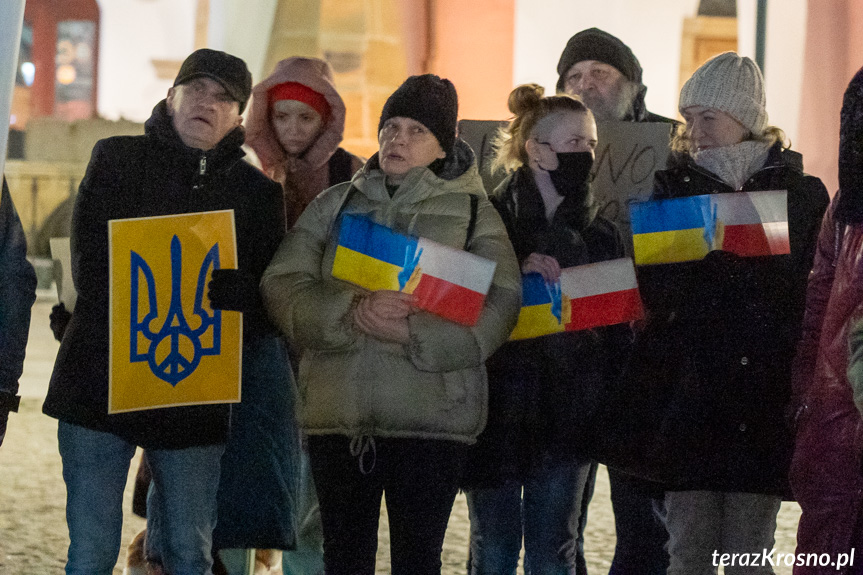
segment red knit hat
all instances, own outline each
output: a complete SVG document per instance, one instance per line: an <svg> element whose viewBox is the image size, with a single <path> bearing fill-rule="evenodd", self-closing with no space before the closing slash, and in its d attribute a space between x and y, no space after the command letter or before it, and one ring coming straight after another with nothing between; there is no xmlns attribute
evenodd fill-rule
<svg viewBox="0 0 863 575"><path fill-rule="evenodd" d="M276 102L284 100L295 100L303 103L309 106L317 112L321 117L325 124L330 114L330 107L324 96L316 91L300 83L294 82L283 82L272 87L267 91L270 107Z"/></svg>

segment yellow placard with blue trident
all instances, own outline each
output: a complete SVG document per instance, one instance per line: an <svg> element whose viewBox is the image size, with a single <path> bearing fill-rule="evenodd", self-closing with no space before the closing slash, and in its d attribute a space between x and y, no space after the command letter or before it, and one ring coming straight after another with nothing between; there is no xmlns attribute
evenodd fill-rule
<svg viewBox="0 0 863 575"><path fill-rule="evenodd" d="M235 269L237 265L236 237L233 210L109 221L109 278L110 317L109 414L176 406L236 402L240 401L242 317L240 313L210 309L206 286L214 269Z"/></svg>

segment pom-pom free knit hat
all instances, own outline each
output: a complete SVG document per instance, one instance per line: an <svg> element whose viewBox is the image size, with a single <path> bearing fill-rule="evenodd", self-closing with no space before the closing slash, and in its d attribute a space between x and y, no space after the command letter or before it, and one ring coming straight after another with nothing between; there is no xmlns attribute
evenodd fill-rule
<svg viewBox="0 0 863 575"><path fill-rule="evenodd" d="M642 69L639 62L629 47L618 38L598 28L591 28L579 32L570 38L560 57L557 67L559 78L557 85L557 92L563 91L566 74L573 65L581 61L594 60L613 66L627 79L638 84L642 83Z"/></svg>
<svg viewBox="0 0 863 575"><path fill-rule="evenodd" d="M241 114L251 94L252 86L252 77L244 61L225 52L209 49L199 49L188 56L182 64L173 86L178 86L198 77L208 77L218 82L239 105L239 110Z"/></svg>
<svg viewBox="0 0 863 575"><path fill-rule="evenodd" d="M307 105L317 112L321 117L324 125L329 117L330 110L330 106L324 95L298 82L285 82L276 85L269 89L267 93L270 105L283 100L295 100Z"/></svg>
<svg viewBox="0 0 863 575"><path fill-rule="evenodd" d="M410 77L389 97L383 108L378 127L379 133L387 119L395 117L406 117L420 122L434 134L444 152L450 155L455 142L458 112L458 99L454 84L433 74L425 74Z"/></svg>
<svg viewBox="0 0 863 575"><path fill-rule="evenodd" d="M756 136L762 135L768 126L763 76L757 65L749 58L733 52L726 52L709 60L698 69L683 86L680 96L679 107L681 114L687 107L700 106L721 110L734 118Z"/></svg>

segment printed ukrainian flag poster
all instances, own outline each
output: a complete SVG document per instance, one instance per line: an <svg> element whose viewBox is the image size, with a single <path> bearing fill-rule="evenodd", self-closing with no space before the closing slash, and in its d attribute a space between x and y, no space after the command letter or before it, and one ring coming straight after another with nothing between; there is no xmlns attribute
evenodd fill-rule
<svg viewBox="0 0 863 575"><path fill-rule="evenodd" d="M240 402L242 317L240 313L212 310L207 295L207 285L214 269L237 269L237 251L233 210L109 221L109 299L110 303L109 384L109 414L176 406Z"/></svg>
<svg viewBox="0 0 863 575"><path fill-rule="evenodd" d="M457 323L470 326L475 325L483 308L485 298L491 285L496 265L494 261L431 240L404 235L364 217L346 214L342 219L332 273L333 277L350 282L372 291L386 289L413 294L416 307Z"/></svg>
<svg viewBox="0 0 863 575"><path fill-rule="evenodd" d="M715 249L728 251L744 257L790 254L787 210L787 191L740 192L702 195L629 204L636 265L663 264L699 260Z"/></svg>

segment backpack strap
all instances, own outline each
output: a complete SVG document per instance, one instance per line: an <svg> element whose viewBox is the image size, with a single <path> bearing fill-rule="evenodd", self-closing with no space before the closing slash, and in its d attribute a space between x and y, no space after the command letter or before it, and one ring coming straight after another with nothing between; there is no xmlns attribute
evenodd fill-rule
<svg viewBox="0 0 863 575"><path fill-rule="evenodd" d="M338 148L328 162L329 184L330 187L340 183L350 181L353 175L351 168L352 162L352 158L350 154L342 148Z"/></svg>
<svg viewBox="0 0 863 575"><path fill-rule="evenodd" d="M463 249L469 252L469 247L474 234L478 209L478 196L474 194L469 194L470 204L470 217L466 234L466 238Z"/></svg>

